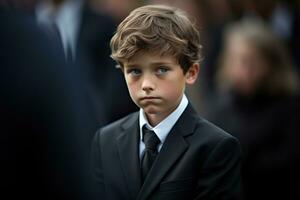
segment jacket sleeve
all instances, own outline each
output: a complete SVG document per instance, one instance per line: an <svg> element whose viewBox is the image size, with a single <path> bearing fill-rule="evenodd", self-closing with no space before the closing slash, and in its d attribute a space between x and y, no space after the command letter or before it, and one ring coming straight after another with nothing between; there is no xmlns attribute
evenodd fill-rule
<svg viewBox="0 0 300 200"><path fill-rule="evenodd" d="M207 160L204 164L202 173L201 171L199 177L197 191L199 191L195 199L218 200L233 200L237 199L240 194L240 172L241 150L238 141L232 137L226 137L221 140L215 147L211 152Z"/></svg>

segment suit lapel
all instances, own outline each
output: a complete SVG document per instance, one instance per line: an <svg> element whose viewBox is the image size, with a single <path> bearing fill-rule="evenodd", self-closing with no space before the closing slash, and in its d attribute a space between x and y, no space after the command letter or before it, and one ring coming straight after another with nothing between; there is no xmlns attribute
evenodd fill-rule
<svg viewBox="0 0 300 200"><path fill-rule="evenodd" d="M128 121L124 123L122 127L123 131L121 135L117 139L118 151L121 164L122 168L124 171L124 175L126 180L127 186L129 189L133 200L137 198L136 197L139 192L141 185L140 167L139 160L139 134L138 115L136 112Z"/></svg>
<svg viewBox="0 0 300 200"><path fill-rule="evenodd" d="M185 141L184 137L190 134L192 134L196 123L197 115L193 108L189 104L188 106L168 135L166 140L162 147L162 148L149 173L141 189L137 199L142 200L146 199L158 185L162 179L165 175L180 158L185 152L188 148L188 144Z"/></svg>

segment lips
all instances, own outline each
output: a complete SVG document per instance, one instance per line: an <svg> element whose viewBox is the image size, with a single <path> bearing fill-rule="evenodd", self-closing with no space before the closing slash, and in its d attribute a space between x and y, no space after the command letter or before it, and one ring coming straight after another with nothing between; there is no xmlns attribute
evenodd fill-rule
<svg viewBox="0 0 300 200"><path fill-rule="evenodd" d="M155 100L162 99L158 97L146 96L148 97L144 97L140 98L141 101L146 100Z"/></svg>

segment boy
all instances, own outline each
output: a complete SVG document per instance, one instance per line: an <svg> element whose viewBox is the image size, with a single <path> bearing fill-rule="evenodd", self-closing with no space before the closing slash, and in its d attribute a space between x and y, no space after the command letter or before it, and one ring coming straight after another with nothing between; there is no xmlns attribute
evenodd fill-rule
<svg viewBox="0 0 300 200"><path fill-rule="evenodd" d="M235 199L239 186L240 149L236 139L198 116L184 94L185 84L192 84L196 81L199 70L200 52L200 44L198 31L185 15L178 9L166 6L153 5L136 8L119 26L116 33L111 41L112 56L119 64L124 74L131 98L140 107L140 111L117 121L99 130L95 136L92 149L93 163L96 180L99 185L97 189L100 193L102 199L113 200L147 200L214 199Z"/></svg>

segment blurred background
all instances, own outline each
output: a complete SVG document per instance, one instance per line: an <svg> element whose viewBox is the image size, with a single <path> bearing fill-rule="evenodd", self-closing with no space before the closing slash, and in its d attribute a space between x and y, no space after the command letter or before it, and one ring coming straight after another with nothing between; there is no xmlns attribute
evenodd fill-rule
<svg viewBox="0 0 300 200"><path fill-rule="evenodd" d="M19 121L26 121L41 126L40 122L26 118L20 113L25 100L21 98L27 95L25 87L27 82L35 81L29 87L32 94L26 101L33 108L39 106L48 110L49 104L38 105L41 90L46 96L52 110L57 110L59 118L67 120L68 124L81 126L76 130L82 141L90 142L95 131L100 127L128 114L138 109L131 101L121 72L110 57L109 42L117 26L134 8L149 4L168 4L183 9L199 29L203 46L203 60L201 64L200 77L195 85L187 89L187 95L199 114L222 128L239 139L243 150L242 181L242 191L239 199L271 199L275 198L288 199L300 199L300 103L299 99L300 49L300 0L294 0L86 0L0 0L1 14L1 65L2 75L5 79L1 86L5 92L1 94L0 105L4 108L2 114L6 119L3 123L7 129L6 138L2 140L7 146L16 136L15 132L21 133L24 127L6 116L19 116ZM73 83L59 83L61 88L46 88L42 80L55 80L63 77L67 75L66 79ZM72 138L74 130L61 121L51 125ZM80 100L72 109L72 116L61 112L70 104ZM42 78L49 69L56 71L51 77ZM46 126L42 129L50 135L54 135ZM62 151L69 148L67 144L56 151ZM42 162L35 156L31 162ZM3 151L11 152L11 146ZM70 95L68 87L74 88ZM44 119L54 122L49 116ZM25 110L32 113L32 108ZM2 161L10 163L11 159ZM61 87L66 89L63 93ZM35 141L40 138L35 136Z"/></svg>

